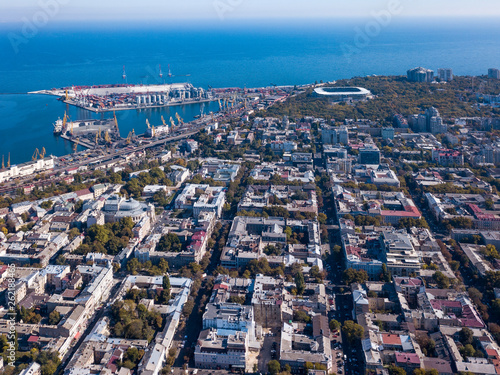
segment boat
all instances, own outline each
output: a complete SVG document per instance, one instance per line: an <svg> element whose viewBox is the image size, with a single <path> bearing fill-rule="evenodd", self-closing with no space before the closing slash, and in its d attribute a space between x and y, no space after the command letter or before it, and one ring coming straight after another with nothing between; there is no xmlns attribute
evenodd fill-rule
<svg viewBox="0 0 500 375"><path fill-rule="evenodd" d="M53 125L54 129L53 130L54 135L59 135L62 133L63 125L63 120L59 118L58 118L54 124Z"/></svg>

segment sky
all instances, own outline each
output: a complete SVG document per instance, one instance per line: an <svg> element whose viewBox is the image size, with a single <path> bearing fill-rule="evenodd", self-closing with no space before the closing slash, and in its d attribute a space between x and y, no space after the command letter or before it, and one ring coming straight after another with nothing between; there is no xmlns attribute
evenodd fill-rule
<svg viewBox="0 0 500 375"><path fill-rule="evenodd" d="M0 23L22 23L28 21L38 22L55 21L76 21L80 22L110 20L116 21L137 20L158 20L203 19L216 21L250 19L276 19L299 18L307 19L328 18L372 18L374 13L389 11L402 17L500 17L500 7L497 0L376 0L139 0L17 0L0 2Z"/></svg>

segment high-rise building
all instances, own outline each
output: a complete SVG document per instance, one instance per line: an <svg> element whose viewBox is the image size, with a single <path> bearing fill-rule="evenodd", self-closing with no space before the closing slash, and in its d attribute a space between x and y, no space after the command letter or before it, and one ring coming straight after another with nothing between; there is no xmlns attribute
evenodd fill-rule
<svg viewBox="0 0 500 375"><path fill-rule="evenodd" d="M421 67L416 67L418 68L411 69L407 71L407 77L409 81L414 82L432 82L434 78L434 72L431 70Z"/></svg>
<svg viewBox="0 0 500 375"><path fill-rule="evenodd" d="M376 165L380 164L381 157L380 155L380 151L376 145L372 144L369 144L364 147L359 149L359 160L360 164L369 164Z"/></svg>
<svg viewBox="0 0 500 375"><path fill-rule="evenodd" d="M395 132L394 128L390 127L386 128L382 128L382 138L385 139L394 139L395 133Z"/></svg>
<svg viewBox="0 0 500 375"><path fill-rule="evenodd" d="M453 70L450 68L441 68L437 70L438 77L441 81L445 81L448 82L453 80Z"/></svg>
<svg viewBox="0 0 500 375"><path fill-rule="evenodd" d="M439 116L433 116L429 119L430 125L430 132L433 134L442 134L447 132L447 125L443 123L442 118Z"/></svg>
<svg viewBox="0 0 500 375"><path fill-rule="evenodd" d="M500 70L495 68L491 68L489 69L488 70L488 76L489 78L500 79Z"/></svg>
<svg viewBox="0 0 500 375"><path fill-rule="evenodd" d="M422 114L421 113L418 117L416 127L414 130L416 132L427 132L427 119L426 115Z"/></svg>
<svg viewBox="0 0 500 375"><path fill-rule="evenodd" d="M321 130L322 134L322 140L324 144L338 144L338 143L346 145L349 143L348 131L347 127L343 126L338 128L335 127L323 126Z"/></svg>

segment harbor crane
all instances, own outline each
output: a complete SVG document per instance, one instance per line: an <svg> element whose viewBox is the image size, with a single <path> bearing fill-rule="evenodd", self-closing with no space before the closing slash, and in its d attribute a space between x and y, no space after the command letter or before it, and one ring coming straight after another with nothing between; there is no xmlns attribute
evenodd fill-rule
<svg viewBox="0 0 500 375"><path fill-rule="evenodd" d="M116 130L119 137L120 134L118 124L118 123L117 119L116 114L117 113L113 112L114 120L116 128Z"/></svg>
<svg viewBox="0 0 500 375"><path fill-rule="evenodd" d="M77 149L79 142L79 138L76 138L73 148L74 153L78 152L77 151Z"/></svg>
<svg viewBox="0 0 500 375"><path fill-rule="evenodd" d="M32 157L32 161L36 161L40 155L39 149L37 148L36 148Z"/></svg>
<svg viewBox="0 0 500 375"><path fill-rule="evenodd" d="M181 75L174 75L171 73L170 64L168 64L168 75L167 73L168 78L177 77L187 77L191 76L191 74Z"/></svg>
<svg viewBox="0 0 500 375"><path fill-rule="evenodd" d="M61 131L63 135L66 131L66 127L68 118L66 111L65 111L62 123L62 127Z"/></svg>
<svg viewBox="0 0 500 375"><path fill-rule="evenodd" d="M130 131L126 140L126 144L129 145L131 144L132 140L133 136L134 138L135 133L134 129L131 131Z"/></svg>
<svg viewBox="0 0 500 375"><path fill-rule="evenodd" d="M42 147L42 151L40 153L40 159L43 159L45 156L46 155L46 151L44 147Z"/></svg>
<svg viewBox="0 0 500 375"><path fill-rule="evenodd" d="M178 121L179 125L184 125L184 121L183 120L177 112L176 113L175 115Z"/></svg>
<svg viewBox="0 0 500 375"><path fill-rule="evenodd" d="M146 124L148 129L152 128L151 127L148 119L146 119Z"/></svg>
<svg viewBox="0 0 500 375"><path fill-rule="evenodd" d="M111 143L111 139L108 131L106 131L104 136L106 143L109 143L107 144Z"/></svg>
<svg viewBox="0 0 500 375"><path fill-rule="evenodd" d="M10 166L10 151L8 154L7 168L11 167ZM4 159L4 155L2 155L2 164L1 168L3 169L5 168Z"/></svg>
<svg viewBox="0 0 500 375"><path fill-rule="evenodd" d="M173 130L174 126L175 128L175 123L173 118L171 116L169 120L170 122Z"/></svg>

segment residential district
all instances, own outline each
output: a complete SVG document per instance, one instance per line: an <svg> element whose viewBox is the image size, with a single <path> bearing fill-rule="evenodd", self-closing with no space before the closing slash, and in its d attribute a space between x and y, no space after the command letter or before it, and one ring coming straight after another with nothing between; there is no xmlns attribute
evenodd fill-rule
<svg viewBox="0 0 500 375"><path fill-rule="evenodd" d="M500 374L500 121L497 102L473 94L462 100L466 107L490 110L479 116L452 116L442 102L419 107L419 113L394 111L388 118L374 119L271 115L276 102L286 105L302 98L337 109L355 108L385 97L372 89L319 84L285 91L260 108L243 108L199 128L187 139L177 139L148 148L134 149L108 164L66 164L55 158L44 158L14 168L31 171L20 175L9 174L13 166L0 171L4 182L0 204L0 277L3 306L0 322L0 368L6 374L39 375L135 374L218 375L230 373L279 374L397 374ZM448 69L440 69L437 80L429 69L417 68L396 79L411 87L446 87L459 79ZM493 69L481 79L494 85L499 76Z"/></svg>

